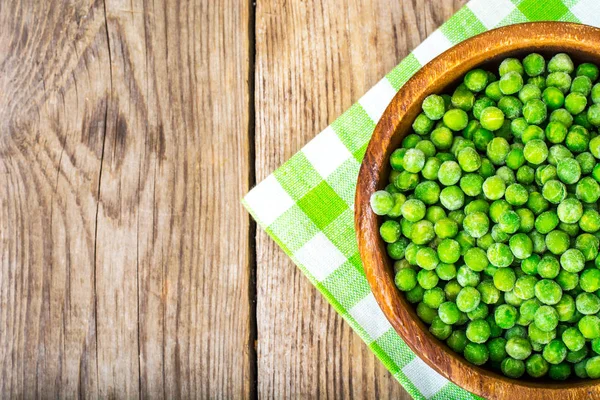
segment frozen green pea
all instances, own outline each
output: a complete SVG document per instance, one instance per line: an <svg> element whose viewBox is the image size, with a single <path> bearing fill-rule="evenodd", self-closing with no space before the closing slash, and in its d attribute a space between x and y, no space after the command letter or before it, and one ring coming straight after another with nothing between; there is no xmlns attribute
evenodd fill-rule
<svg viewBox="0 0 600 400"><path fill-rule="evenodd" d="M477 174L473 173L474 174L468 174L461 177L459 185L463 192L467 195L473 197L478 196L482 192L482 188L484 180L484 178Z"/></svg>
<svg viewBox="0 0 600 400"><path fill-rule="evenodd" d="M528 124L532 124L539 125L547 119L547 106L542 100L538 99L532 99L526 103L523 107L522 111L524 119L526 120Z"/></svg>
<svg viewBox="0 0 600 400"><path fill-rule="evenodd" d="M499 108L492 106L486 108L481 111L480 120L481 126L485 129L491 131L495 131L501 128L504 122L505 117L503 112Z"/></svg>
<svg viewBox="0 0 600 400"><path fill-rule="evenodd" d="M438 95L433 94L426 97L423 102L422 107L423 111L427 117L431 120L440 120L443 116L445 112L445 106L444 99Z"/></svg>
<svg viewBox="0 0 600 400"><path fill-rule="evenodd" d="M420 113L415 119L412 125L414 132L420 135L425 135L429 133L433 128L434 122L425 115L425 113Z"/></svg>
<svg viewBox="0 0 600 400"><path fill-rule="evenodd" d="M583 214L579 221L579 226L584 232L593 233L597 232L600 228L600 214L596 210L590 209L584 209Z"/></svg>
<svg viewBox="0 0 600 400"><path fill-rule="evenodd" d="M416 199L410 199L405 201L401 208L402 216L409 221L414 222L420 221L424 218L426 211L426 207L424 203L420 200Z"/></svg>
<svg viewBox="0 0 600 400"><path fill-rule="evenodd" d="M481 118L481 112L486 108L491 106L495 106L496 104L493 100L486 96L483 96L476 100L473 106L472 111L474 117L478 120Z"/></svg>
<svg viewBox="0 0 600 400"><path fill-rule="evenodd" d="M441 190L439 186L436 182L432 181L424 181L417 185L414 191L415 197L422 202L427 205L432 205L438 202Z"/></svg>
<svg viewBox="0 0 600 400"><path fill-rule="evenodd" d="M579 294L576 298L575 303L576 301L576 307L579 312L585 315L597 314L600 309L600 299L596 295L592 293L585 292Z"/></svg>
<svg viewBox="0 0 600 400"><path fill-rule="evenodd" d="M388 220L383 223L380 228L380 235L386 243L393 243L397 241L400 237L401 233L401 229L400 225L397 221L393 220Z"/></svg>
<svg viewBox="0 0 600 400"><path fill-rule="evenodd" d="M597 257L599 252L600 242L598 238L591 234L587 233L584 233L577 236L575 243L575 248L580 251L583 255L586 261L593 261Z"/></svg>
<svg viewBox="0 0 600 400"><path fill-rule="evenodd" d="M550 366L548 375L551 379L556 380L563 381L569 378L571 373L571 369L570 364L565 362L556 365L552 364Z"/></svg>
<svg viewBox="0 0 600 400"><path fill-rule="evenodd" d="M461 150L458 154L457 159L459 164L463 171L468 172L472 172L476 171L480 168L481 164L481 159L477 151L473 148L469 147Z"/></svg>
<svg viewBox="0 0 600 400"><path fill-rule="evenodd" d="M524 58L522 63L524 71L528 76L533 77L540 75L545 72L546 63L544 57L539 54L535 53L531 53Z"/></svg>
<svg viewBox="0 0 600 400"><path fill-rule="evenodd" d="M472 270L466 266L461 266L458 270L457 276L457 280L461 286L466 287L468 286L475 287L479 284L480 280L480 274Z"/></svg>
<svg viewBox="0 0 600 400"><path fill-rule="evenodd" d="M416 310L417 314L421 320L422 320L428 324L431 324L433 320L437 317L437 310L431 308L422 302L421 302L417 304Z"/></svg>
<svg viewBox="0 0 600 400"><path fill-rule="evenodd" d="M452 131L446 127L441 127L433 130L430 136L431 141L438 150L448 150L451 146L454 139Z"/></svg>
<svg viewBox="0 0 600 400"><path fill-rule="evenodd" d="M534 179L535 173L534 169L527 165L522 165L524 166L519 167L516 174L516 180L520 183L526 185L533 183Z"/></svg>
<svg viewBox="0 0 600 400"><path fill-rule="evenodd" d="M424 178L430 180L438 180L438 172L440 167L442 163L438 158L434 157L427 158L427 160L421 172Z"/></svg>
<svg viewBox="0 0 600 400"><path fill-rule="evenodd" d="M502 231L506 233L511 234L515 233L520 227L520 218L516 211L508 210L501 215L500 216L498 222L499 226Z"/></svg>
<svg viewBox="0 0 600 400"><path fill-rule="evenodd" d="M506 358L507 354L505 349L506 345L506 339L500 337L496 337L498 338L494 338L487 342L487 347L489 352L489 356L490 360L496 362L500 362Z"/></svg>
<svg viewBox="0 0 600 400"><path fill-rule="evenodd" d="M596 164L596 160L594 156L593 156L591 152L582 152L576 156L576 159L580 166L583 175L584 174L590 174L593 170L593 169Z"/></svg>
<svg viewBox="0 0 600 400"><path fill-rule="evenodd" d="M532 254L531 256L526 259L522 261L521 266L522 269L525 274L529 275L533 275L537 274L537 268L541 258L540 256L536 254ZM533 244L533 239L532 242Z"/></svg>
<svg viewBox="0 0 600 400"><path fill-rule="evenodd" d="M431 241L435 236L433 224L429 221L425 220L417 221L412 227L411 232L411 239L415 244L422 245L427 243Z"/></svg>
<svg viewBox="0 0 600 400"><path fill-rule="evenodd" d="M596 127L600 126L600 104L593 104L588 108L587 113L587 119L590 124Z"/></svg>
<svg viewBox="0 0 600 400"><path fill-rule="evenodd" d="M412 190L416 187L420 180L419 175L415 173L411 173L407 171L402 171L397 177L394 183L395 186L402 191L407 191Z"/></svg>
<svg viewBox="0 0 600 400"><path fill-rule="evenodd" d="M502 243L495 243L488 248L487 253L487 257L490 263L496 267L503 268L507 267L513 262L514 258L509 246ZM503 284L503 286L507 291L512 289L512 284L508 289L507 284ZM512 283L514 285L514 279Z"/></svg>
<svg viewBox="0 0 600 400"><path fill-rule="evenodd" d="M402 143L402 147L407 149L410 148L414 148L418 142L422 140L421 136L420 136L416 134L409 134L403 139Z"/></svg>
<svg viewBox="0 0 600 400"><path fill-rule="evenodd" d="M494 314L494 319L496 323L500 328L504 329L508 329L513 327L516 323L518 316L518 311L514 306L506 304L502 304L495 309Z"/></svg>
<svg viewBox="0 0 600 400"><path fill-rule="evenodd" d="M405 293L407 301L412 304L414 304L418 303L422 301L424 291L425 291L422 287L417 285L412 290L408 291Z"/></svg>
<svg viewBox="0 0 600 400"><path fill-rule="evenodd" d="M384 190L380 190L373 193L370 198L370 204L371 208L375 214L380 215L385 215L391 210L394 205L394 200L391 194Z"/></svg>
<svg viewBox="0 0 600 400"><path fill-rule="evenodd" d="M556 110L561 108L564 104L565 100L565 96L561 90L555 87L547 87L542 94L542 98L544 102L550 110Z"/></svg>
<svg viewBox="0 0 600 400"><path fill-rule="evenodd" d="M419 150L423 152L426 158L434 156L436 154L436 150L435 146L431 141L427 140L421 140L415 147L416 150Z"/></svg>
<svg viewBox="0 0 600 400"><path fill-rule="evenodd" d="M555 280L561 287L565 291L572 290L578 285L579 281L579 275L576 273L569 272L563 269L559 273ZM564 300L564 295L563 298Z"/></svg>
<svg viewBox="0 0 600 400"><path fill-rule="evenodd" d="M556 330L546 332L541 330L533 323L528 326L528 335L531 342L540 343L538 344L544 345L548 343L556 337Z"/></svg>
<svg viewBox="0 0 600 400"><path fill-rule="evenodd" d="M484 280L478 284L477 288L480 293L481 297L481 302L489 305L497 303L500 298L500 290L495 287L492 280Z"/></svg>
<svg viewBox="0 0 600 400"><path fill-rule="evenodd" d="M595 65L591 63L581 63L577 68L576 72L576 76L585 76L589 78L591 82L597 81L599 72L598 71L598 67Z"/></svg>
<svg viewBox="0 0 600 400"><path fill-rule="evenodd" d="M463 353L464 350L468 342L465 331L453 331L446 341L447 345L457 353Z"/></svg>
<svg viewBox="0 0 600 400"><path fill-rule="evenodd" d="M557 277L560 271L560 264L558 260L554 256L550 255L545 255L540 261L537 267L537 271L540 277L548 279L553 279Z"/></svg>
<svg viewBox="0 0 600 400"><path fill-rule="evenodd" d="M545 211L538 215L535 221L535 229L539 232L543 234L547 234L553 230L558 226L559 220L558 216L555 211Z"/></svg>
<svg viewBox="0 0 600 400"><path fill-rule="evenodd" d="M467 215L466 216L463 222L463 227L469 235L475 238L480 238L488 232L489 228L489 220L487 215L482 212L474 212Z"/></svg>
<svg viewBox="0 0 600 400"><path fill-rule="evenodd" d="M388 216L392 218L397 218L401 216L401 208L405 201L406 201L406 197L404 194L395 192L393 193L392 194L392 198L394 203L392 207L387 213Z"/></svg>
<svg viewBox="0 0 600 400"><path fill-rule="evenodd" d="M558 217L560 221L568 224L572 224L577 223L583 214L583 207L580 201L575 198L567 198L558 205L557 210Z"/></svg>
<svg viewBox="0 0 600 400"><path fill-rule="evenodd" d="M400 238L396 241L387 245L387 252L390 257L395 260L399 260L404 258L406 249L409 242L404 238Z"/></svg>
<svg viewBox="0 0 600 400"><path fill-rule="evenodd" d="M457 186L448 186L441 191L440 196L440 201L445 208L451 211L460 209L464 204L464 194L461 189Z"/></svg>
<svg viewBox="0 0 600 400"><path fill-rule="evenodd" d="M519 148L513 148L508 154L505 160L506 166L507 166L513 170L517 170L522 166L524 165L525 161L524 155L523 154L523 150Z"/></svg>
<svg viewBox="0 0 600 400"><path fill-rule="evenodd" d="M555 282L551 280L547 279L542 279L536 283L535 288L535 292L536 298L544 304L548 305L552 305L557 304L562 296L562 290L560 286Z"/></svg>
<svg viewBox="0 0 600 400"><path fill-rule="evenodd" d="M586 151L588 148L590 139L588 130L582 126L578 125L575 125L570 128L565 140L565 144L568 149L576 153Z"/></svg>
<svg viewBox="0 0 600 400"><path fill-rule="evenodd" d="M584 347L586 342L584 337L579 330L575 327L568 327L563 333L561 338L566 347L571 351L576 351L580 350Z"/></svg>
<svg viewBox="0 0 600 400"><path fill-rule="evenodd" d="M583 75L577 75L573 80L571 86L571 92L575 92L580 93L585 96L588 96L591 92L592 87L592 83L591 79L587 76Z"/></svg>
<svg viewBox="0 0 600 400"><path fill-rule="evenodd" d="M517 259L522 260L527 258L531 256L533 251L533 243L527 235L523 233L519 233L512 236L509 241L509 246L512 253Z"/></svg>
<svg viewBox="0 0 600 400"><path fill-rule="evenodd" d="M560 230L554 230L546 235L545 241L547 249L552 253L556 255L562 254L569 248L570 242L569 236L564 232Z"/></svg>
<svg viewBox="0 0 600 400"><path fill-rule="evenodd" d="M464 83L466 87L470 90L474 92L479 92L485 89L488 83L488 76L487 72L481 69L475 69L470 71L465 75L464 79Z"/></svg>
<svg viewBox="0 0 600 400"><path fill-rule="evenodd" d="M600 378L600 356L595 356L590 358L586 361L585 368L588 377L594 379Z"/></svg>
<svg viewBox="0 0 600 400"><path fill-rule="evenodd" d="M583 271L580 275L580 279L579 283L582 290L589 293L595 292L600 289L600 270L596 268L590 268Z"/></svg>
<svg viewBox="0 0 600 400"><path fill-rule="evenodd" d="M547 249L545 242L545 235L541 234L538 232L534 230L529 233L529 236L533 243L533 249L534 253L539 254L543 254Z"/></svg>
<svg viewBox="0 0 600 400"><path fill-rule="evenodd" d="M532 140L544 140L545 138L545 134L544 130L540 127L536 125L529 125L523 132L522 136L521 137L521 141L525 144Z"/></svg>
<svg viewBox="0 0 600 400"><path fill-rule="evenodd" d="M413 289L417 284L417 275L416 271L410 268L404 268L396 273L395 278L395 283L399 290L404 291L409 291Z"/></svg>
<svg viewBox="0 0 600 400"><path fill-rule="evenodd" d="M586 95L578 92L570 92L565 98L564 106L572 115L576 115L582 112L586 108L587 104L587 100Z"/></svg>
<svg viewBox="0 0 600 400"><path fill-rule="evenodd" d="M542 355L547 362L554 365L559 364L565 360L567 353L567 349L564 343L559 339L554 339L544 347Z"/></svg>
<svg viewBox="0 0 600 400"><path fill-rule="evenodd" d="M439 220L447 217L445 210L442 207L433 205L427 208L425 219L429 221L434 224Z"/></svg>
<svg viewBox="0 0 600 400"><path fill-rule="evenodd" d="M424 292L423 301L425 304L432 308L437 309L439 308L441 304L445 301L445 294L443 290L438 287L434 287L436 288L429 289Z"/></svg>
<svg viewBox="0 0 600 400"><path fill-rule="evenodd" d="M549 209L549 202L545 199L541 193L537 192L530 192L529 195L528 200L526 205L528 209L529 209L536 215L538 215L545 211Z"/></svg>
<svg viewBox="0 0 600 400"><path fill-rule="evenodd" d="M542 186L550 180L556 179L557 177L556 167L552 165L544 164L536 167L536 177L535 175L537 185Z"/></svg>
<svg viewBox="0 0 600 400"><path fill-rule="evenodd" d="M441 320L446 324L450 325L455 324L459 320L461 312L460 311L455 303L450 301L446 301L440 305L438 310L438 314Z"/></svg>
<svg viewBox="0 0 600 400"><path fill-rule="evenodd" d="M600 338L600 318L594 315L587 315L582 317L579 321L577 325L579 330L585 338L590 340L593 339Z"/></svg>
<svg viewBox="0 0 600 400"><path fill-rule="evenodd" d="M473 107L475 100L475 96L464 84L460 84L455 90L451 98L451 103L454 108L466 111L470 111Z"/></svg>
<svg viewBox="0 0 600 400"><path fill-rule="evenodd" d="M476 288L472 287L465 287L461 289L456 298L456 303L460 311L468 313L476 309L479 304L481 300L481 296L479 292Z"/></svg>
<svg viewBox="0 0 600 400"><path fill-rule="evenodd" d="M443 263L439 263L435 269L437 274L440 279L448 281L455 278L457 273L456 266L453 264Z"/></svg>
<svg viewBox="0 0 600 400"><path fill-rule="evenodd" d="M462 225L464 219L466 214L462 210L458 209L460 210L455 210L448 213L448 217L455 221L458 225Z"/></svg>
<svg viewBox="0 0 600 400"><path fill-rule="evenodd" d="M526 188L519 183L515 183L510 185L506 188L505 195L506 201L510 204L514 206L519 206L524 204L528 201L529 194Z"/></svg>
<svg viewBox="0 0 600 400"><path fill-rule="evenodd" d="M533 84L529 83L525 84L519 92L518 97L519 95L519 100L523 103L525 103L530 100L535 99L540 99L542 95L542 93L539 87Z"/></svg>
<svg viewBox="0 0 600 400"><path fill-rule="evenodd" d="M427 247L422 247L417 253L416 260L418 266L424 269L428 270L432 270L436 268L439 263L439 259L435 250L431 248Z"/></svg>
<svg viewBox="0 0 600 400"><path fill-rule="evenodd" d="M515 285L513 290L515 295L519 298L523 300L528 300L534 298L535 294L534 290L537 279L533 276L525 275L520 277L516 280Z"/></svg>
<svg viewBox="0 0 600 400"><path fill-rule="evenodd" d="M478 343L485 343L489 339L491 332L490 327L486 320L482 319L477 319L470 322L467 326L466 333L467 337L471 342Z"/></svg>
<svg viewBox="0 0 600 400"><path fill-rule="evenodd" d="M561 182L557 180L549 180L543 185L542 192L543 197L549 202L554 204L558 204L564 200L566 196L567 192L565 185Z"/></svg>
<svg viewBox="0 0 600 400"><path fill-rule="evenodd" d="M572 73L574 70L574 66L573 62L570 57L570 56L565 53L558 53L552 57L548 63L548 72L561 72Z"/></svg>
<svg viewBox="0 0 600 400"><path fill-rule="evenodd" d="M465 346L464 355L467 360L473 364L478 365L482 365L486 363L489 357L489 353L486 345L470 342Z"/></svg>
<svg viewBox="0 0 600 400"><path fill-rule="evenodd" d="M450 129L454 131L461 131L467 126L468 122L468 116L466 112L461 109L455 108L456 109L451 109L445 112L443 119L444 124Z"/></svg>
<svg viewBox="0 0 600 400"><path fill-rule="evenodd" d="M517 118L521 116L521 111L523 104L519 98L512 96L507 95L503 97L498 101L497 106L503 113L506 118L512 120ZM533 87L538 88L532 85Z"/></svg>
<svg viewBox="0 0 600 400"><path fill-rule="evenodd" d="M417 280L420 286L427 290L432 288L436 286L439 281L439 278L435 272L430 270L420 270L417 274Z"/></svg>
<svg viewBox="0 0 600 400"><path fill-rule="evenodd" d="M476 239L471 236L465 231L464 230L459 232L455 239L459 243L460 251L460 255L464 255L469 248L473 247L476 243Z"/></svg>
<svg viewBox="0 0 600 400"><path fill-rule="evenodd" d="M403 148L399 148L401 149L397 149L391 154L390 159L390 164L394 170L399 171L403 171L404 169L403 164L403 160L404 156L408 150L409 149Z"/></svg>
<svg viewBox="0 0 600 400"><path fill-rule="evenodd" d="M448 338L452 332L452 326L444 323L438 315L432 321L429 330L434 336L441 340L444 340Z"/></svg>
<svg viewBox="0 0 600 400"><path fill-rule="evenodd" d="M572 79L568 73L562 72L551 72L546 78L546 86L556 87L560 90L565 94L570 90L571 82L572 84Z"/></svg>
<svg viewBox="0 0 600 400"><path fill-rule="evenodd" d="M536 298L532 298L523 301L519 308L519 316L522 320L527 322L527 324L532 323L534 318L536 310L542 305Z"/></svg>
<svg viewBox="0 0 600 400"><path fill-rule="evenodd" d="M513 289L504 293L504 299L505 303L513 306L518 308L522 305L523 301L523 300L518 297L514 294L514 286ZM517 322L518 324L518 319Z"/></svg>
<svg viewBox="0 0 600 400"><path fill-rule="evenodd" d="M600 159L600 136L595 136L597 137L592 138L589 143L589 149L592 154L595 158Z"/></svg>
<svg viewBox="0 0 600 400"><path fill-rule="evenodd" d="M524 360L529 357L532 351L531 345L528 339L518 337L513 337L507 341L505 349L508 355L518 360Z"/></svg>
<svg viewBox="0 0 600 400"><path fill-rule="evenodd" d="M511 131L516 138L521 138L524 132L529 125L528 124L524 118L520 117L516 118L511 121Z"/></svg>
<svg viewBox="0 0 600 400"><path fill-rule="evenodd" d="M541 354L533 354L525 361L525 365L527 374L534 378L540 378L546 375L549 369L549 365L547 361L543 358Z"/></svg>
<svg viewBox="0 0 600 400"><path fill-rule="evenodd" d="M497 176L488 177L484 182L482 187L485 197L491 200L497 200L503 197L506 187L505 183L503 179Z"/></svg>
<svg viewBox="0 0 600 400"><path fill-rule="evenodd" d="M553 307L546 305L542 305L536 310L534 317L534 322L539 329L546 332L554 330L557 326L559 321L559 317L557 311Z"/></svg>
<svg viewBox="0 0 600 400"><path fill-rule="evenodd" d="M450 264L454 263L459 260L460 254L460 247L459 243L455 240L451 239L445 239L440 242L437 249L438 256L441 261L445 263L450 263Z"/></svg>
<svg viewBox="0 0 600 400"><path fill-rule="evenodd" d="M568 128L567 129L571 127L573 123L573 117L567 110L563 108L560 108L553 111L552 112L550 116L550 121L553 122L559 122L566 126Z"/></svg>
<svg viewBox="0 0 600 400"><path fill-rule="evenodd" d="M567 127L562 123L557 121L553 121L548 123L545 130L545 135L548 141L555 144L562 143L565 139L567 135Z"/></svg>
<svg viewBox="0 0 600 400"><path fill-rule="evenodd" d="M405 154L403 160L403 166L406 171L413 173L417 173L421 171L425 163L425 154L419 149L414 148L412 149L408 149Z"/></svg>
<svg viewBox="0 0 600 400"><path fill-rule="evenodd" d="M498 101L501 99L503 95L499 87L499 81L495 81L491 83L486 87L485 91L485 95L489 98L494 101Z"/></svg>
<svg viewBox="0 0 600 400"><path fill-rule="evenodd" d="M499 74L501 77L506 74L510 72L516 72L522 75L524 74L524 68L520 60L516 58L505 58L501 63L499 67Z"/></svg>
<svg viewBox="0 0 600 400"><path fill-rule="evenodd" d="M545 142L539 139L535 139L526 143L523 151L525 159L532 164L538 165L545 161L548 157L548 148Z"/></svg>
<svg viewBox="0 0 600 400"><path fill-rule="evenodd" d="M496 137L489 142L486 149L486 154L488 158L493 164L498 165L503 165L505 162L505 160L511 150L508 142L505 138Z"/></svg>
<svg viewBox="0 0 600 400"><path fill-rule="evenodd" d="M455 236L458 232L458 224L453 220L449 218L443 218L437 221L436 221L434 229L437 236L443 239L447 238L451 238Z"/></svg>
<svg viewBox="0 0 600 400"><path fill-rule="evenodd" d="M501 166L503 167L498 168L496 172L496 176L500 177L505 183L507 186L512 184L516 182L516 178L514 173L513 170L506 166Z"/></svg>

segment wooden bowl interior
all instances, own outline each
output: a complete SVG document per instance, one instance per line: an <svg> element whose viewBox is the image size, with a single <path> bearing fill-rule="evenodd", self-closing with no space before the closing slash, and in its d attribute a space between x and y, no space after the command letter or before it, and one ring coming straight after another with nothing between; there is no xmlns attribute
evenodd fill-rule
<svg viewBox="0 0 600 400"><path fill-rule="evenodd" d="M560 52L568 53L576 63L592 62L600 65L600 30L576 24L552 23L530 23L515 25L489 32L459 44L424 67L408 81L392 101L376 128L362 164L357 187L355 219L360 252L368 279L377 300L388 320L412 350L437 371L457 384L479 395L497 398L508 398L513 389L532 398L577 398L581 396L600 396L598 381L573 379L563 382L548 380L531 380L524 376L518 380L508 378L491 370L472 365L429 332L427 327L418 317L414 307L394 285L393 262L387 255L385 244L379 237L378 228L381 221L369 208L370 194L387 186L390 167L388 160L392 152L401 145L402 139L412 131L412 122L420 112L423 99L430 94L450 93L462 80L465 73L477 66L497 73L499 62L508 57L522 57L534 51L547 57Z"/></svg>

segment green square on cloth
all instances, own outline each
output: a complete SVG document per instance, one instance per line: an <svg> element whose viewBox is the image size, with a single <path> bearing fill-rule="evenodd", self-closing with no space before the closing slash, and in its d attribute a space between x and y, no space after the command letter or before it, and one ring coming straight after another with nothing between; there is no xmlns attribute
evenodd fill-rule
<svg viewBox="0 0 600 400"><path fill-rule="evenodd" d="M375 126L391 99L407 80L426 63L452 46L472 36L493 28L521 22L547 20L578 22L600 27L600 0L471 0L419 46L341 116L272 174L253 188L241 201L261 227L279 244L337 311L350 325L408 392L416 399L474 399L479 398L453 384L429 367L409 349L393 329L376 303L363 271L356 243L353 218L354 194L360 164Z"/></svg>

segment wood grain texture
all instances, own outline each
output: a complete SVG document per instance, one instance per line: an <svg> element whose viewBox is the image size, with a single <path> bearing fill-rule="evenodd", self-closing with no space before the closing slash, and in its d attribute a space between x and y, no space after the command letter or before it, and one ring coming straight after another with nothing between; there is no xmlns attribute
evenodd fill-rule
<svg viewBox="0 0 600 400"><path fill-rule="evenodd" d="M465 1L411 1L391 2L380 0L326 1L309 0L301 2L278 0L269 0L256 4L256 177L259 182L285 161L352 104L436 28L453 14ZM261 231L257 234L258 395L268 397L410 398L407 394L344 321L340 318L289 259L265 233Z"/></svg>
<svg viewBox="0 0 600 400"><path fill-rule="evenodd" d="M250 280L252 262L249 217L238 201L248 191L252 151L250 145L250 37L251 5L249 1L106 0L50 1L1 1L0 6L0 252L0 390L8 397L89 398L190 397L236 398L253 396L254 384Z"/></svg>
<svg viewBox="0 0 600 400"><path fill-rule="evenodd" d="M470 363L430 333L427 327L419 318L414 307L394 285L393 264L379 235L379 226L381 218L373 213L369 204L372 193L386 186L390 168L388 161L391 153L412 130L412 123L421 110L423 98L433 93L443 93L462 79L465 73L474 68L496 69L500 61L509 57L521 58L533 52L540 52L548 58L553 54L564 52L571 55L576 63L587 62L600 63L600 29L584 25L553 22L532 23L513 25L490 31L460 43L422 68L404 85L402 90L396 95L378 123L368 148L359 174L356 197L355 220L359 248L366 274L376 299L391 324L411 349L433 368L451 381L475 394L489 399L510 400L519 392L519 397L535 400L598 398L600 394L600 386L597 380L571 378L562 382L542 380L511 379L487 367L479 367Z"/></svg>

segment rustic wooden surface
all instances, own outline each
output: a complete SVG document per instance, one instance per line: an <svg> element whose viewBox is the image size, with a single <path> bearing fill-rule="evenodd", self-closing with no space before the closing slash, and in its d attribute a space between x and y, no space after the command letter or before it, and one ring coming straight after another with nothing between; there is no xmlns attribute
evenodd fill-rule
<svg viewBox="0 0 600 400"><path fill-rule="evenodd" d="M407 397L400 386L269 238L252 223L238 201L251 185L272 171L350 105L463 3L464 0L429 1L259 1L193 0L25 0L0 2L0 207L0 390L4 397L113 397L117 398L192 397Z"/></svg>

